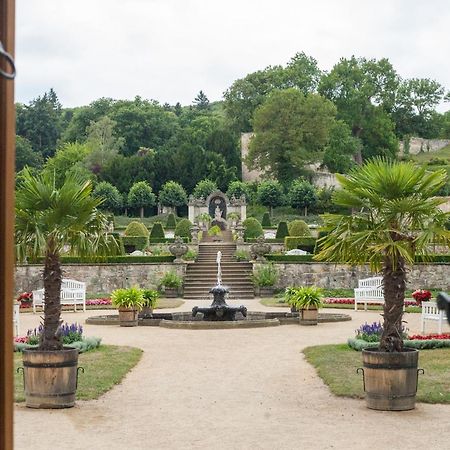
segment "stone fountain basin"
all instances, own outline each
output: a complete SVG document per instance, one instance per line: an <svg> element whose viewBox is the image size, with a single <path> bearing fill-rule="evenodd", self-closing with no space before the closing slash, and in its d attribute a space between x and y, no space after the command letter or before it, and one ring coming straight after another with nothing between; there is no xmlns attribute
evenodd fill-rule
<svg viewBox="0 0 450 450"><path fill-rule="evenodd" d="M236 321L203 321L203 315L199 314L194 318L190 312L160 313L153 313L152 318L147 318L139 319L139 326L160 326L165 328L180 329L222 329L253 328L270 327L282 325L297 324L299 323L298 313L278 312L256 312L248 311L246 319L240 313L236 313ZM104 315L87 318L86 323L96 325L119 325L119 320L118 315ZM323 313L319 313L318 323L336 322L347 321L351 320L351 316L347 314Z"/></svg>

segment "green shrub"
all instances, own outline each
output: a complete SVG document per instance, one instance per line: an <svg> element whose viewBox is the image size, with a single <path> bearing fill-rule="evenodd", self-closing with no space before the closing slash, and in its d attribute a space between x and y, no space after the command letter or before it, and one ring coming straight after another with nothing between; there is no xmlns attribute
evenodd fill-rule
<svg viewBox="0 0 450 450"><path fill-rule="evenodd" d="M278 239L283 239L287 236L289 236L289 232L288 227L286 221L280 221L277 228L276 237Z"/></svg>
<svg viewBox="0 0 450 450"><path fill-rule="evenodd" d="M113 305L119 308L121 307L126 308L132 308L141 309L143 305L144 301L142 290L133 286L132 288L122 289L118 289L114 290L111 294L111 301Z"/></svg>
<svg viewBox="0 0 450 450"><path fill-rule="evenodd" d="M428 256L420 255L416 255L415 257L415 261L419 263L450 263L450 254L434 254L430 255L426 255Z"/></svg>
<svg viewBox="0 0 450 450"><path fill-rule="evenodd" d="M249 261L250 259L250 253L244 250L236 250L235 254L235 258L239 261Z"/></svg>
<svg viewBox="0 0 450 450"><path fill-rule="evenodd" d="M209 228L208 232L208 236L217 236L221 234L221 228L217 225L215 225L210 228Z"/></svg>
<svg viewBox="0 0 450 450"><path fill-rule="evenodd" d="M182 279L175 272L169 271L171 272L166 272L161 279L159 283L159 286L163 287L172 288L180 288L182 284Z"/></svg>
<svg viewBox="0 0 450 450"><path fill-rule="evenodd" d="M148 245L148 237L142 236L122 236L122 242L125 249L129 252L131 252L137 250L143 251Z"/></svg>
<svg viewBox="0 0 450 450"><path fill-rule="evenodd" d="M150 233L150 240L155 239L163 239L165 238L165 234L163 226L160 222L156 222L153 226Z"/></svg>
<svg viewBox="0 0 450 450"><path fill-rule="evenodd" d="M146 227L142 222L134 221L133 221L128 224L123 235L132 237L141 236L148 237L149 235L148 229Z"/></svg>
<svg viewBox="0 0 450 450"><path fill-rule="evenodd" d="M175 229L176 225L176 219L174 214L172 213L170 213L167 218L166 227L166 228L171 229Z"/></svg>
<svg viewBox="0 0 450 450"><path fill-rule="evenodd" d="M290 221L288 228L289 232L289 236L311 236L311 233L307 224L302 220L295 220L291 222Z"/></svg>
<svg viewBox="0 0 450 450"><path fill-rule="evenodd" d="M414 348L420 350L427 349L442 348L446 348L450 347L450 340L440 339L418 340L409 340L407 339L403 341L404 347L409 348ZM379 348L379 342L368 342L364 340L360 339L353 338L349 338L347 342L348 346L353 349L359 351L369 348Z"/></svg>
<svg viewBox="0 0 450 450"><path fill-rule="evenodd" d="M99 258L72 256L65 256L60 258L62 264L97 264L95 263L110 264L120 263L129 264L154 263L167 262L173 262L176 256L165 254L161 254L157 255L152 255L134 256L126 255L110 256ZM37 263L43 263L43 257L37 259Z"/></svg>
<svg viewBox="0 0 450 450"><path fill-rule="evenodd" d="M257 268L254 272L252 276L252 280L255 286L260 287L270 287L275 285L278 280L278 271L276 267L272 263L268 263L261 266Z"/></svg>
<svg viewBox="0 0 450 450"><path fill-rule="evenodd" d="M245 229L244 234L244 239L253 238L257 238L264 235L262 234L264 233L260 223L257 219L253 218L250 217L243 222L243 225Z"/></svg>
<svg viewBox="0 0 450 450"><path fill-rule="evenodd" d="M194 261L197 257L198 253L195 250L189 249L187 253L184 255L183 255L182 259L186 261Z"/></svg>
<svg viewBox="0 0 450 450"><path fill-rule="evenodd" d="M291 237L287 236L285 239L285 246L286 250L299 249L306 251L309 253L314 253L316 245L316 238L312 237Z"/></svg>
<svg viewBox="0 0 450 450"><path fill-rule="evenodd" d="M142 291L143 299L143 307L154 308L156 307L159 296L159 292L156 290L147 289L143 289Z"/></svg>
<svg viewBox="0 0 450 450"><path fill-rule="evenodd" d="M261 224L263 228L271 227L271 225L270 216L268 212L265 212L263 216Z"/></svg>
<svg viewBox="0 0 450 450"><path fill-rule="evenodd" d="M188 239L188 241L190 240L191 236L191 231L190 231L193 225L189 220L189 219L184 218L179 221L176 226L175 231L175 236L184 237Z"/></svg>

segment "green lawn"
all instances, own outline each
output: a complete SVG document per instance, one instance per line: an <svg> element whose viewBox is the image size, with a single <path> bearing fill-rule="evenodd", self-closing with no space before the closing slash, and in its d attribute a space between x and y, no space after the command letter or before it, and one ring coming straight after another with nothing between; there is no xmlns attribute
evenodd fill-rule
<svg viewBox="0 0 450 450"><path fill-rule="evenodd" d="M439 158L448 160L450 165L450 145L447 146L437 151L433 152L428 152L424 149L425 151L416 155L410 155L413 160L423 163L426 163L432 159Z"/></svg>
<svg viewBox="0 0 450 450"><path fill-rule="evenodd" d="M319 375L334 395L355 398L364 398L362 375L356 374L356 369L362 366L361 353L351 349L345 344L338 345L328 345L309 347L303 350L307 361L315 367ZM421 350L419 357L419 367L425 369L425 375L419 375L419 383L417 397L418 402L433 403L441 403L450 404L450 349L436 349L432 350Z"/></svg>
<svg viewBox="0 0 450 450"><path fill-rule="evenodd" d="M142 350L137 348L122 346L101 345L98 349L86 352L79 355L79 365L85 369L85 373L80 373L78 381L78 386L76 398L79 400L89 400L96 399L109 390L115 385L119 384L125 376L139 361L142 355ZM14 353L15 373L14 378L15 386L15 401L20 402L24 401L23 382L23 378L22 374L17 374L17 367L22 366L22 353Z"/></svg>

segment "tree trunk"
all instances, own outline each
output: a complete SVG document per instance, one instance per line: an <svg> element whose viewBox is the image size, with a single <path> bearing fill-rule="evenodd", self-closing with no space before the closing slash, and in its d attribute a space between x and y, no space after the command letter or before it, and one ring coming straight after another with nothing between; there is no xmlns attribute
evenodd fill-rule
<svg viewBox="0 0 450 450"><path fill-rule="evenodd" d="M58 333L58 329L60 325L61 308L60 295L62 279L62 272L58 251L47 250L45 255L44 270L43 276L44 280L45 299L44 312L44 327L39 346L40 350L61 350L63 346ZM52 248L51 244L49 247Z"/></svg>
<svg viewBox="0 0 450 450"><path fill-rule="evenodd" d="M304 209L304 216L307 217L307 206L305 206Z"/></svg>
<svg viewBox="0 0 450 450"><path fill-rule="evenodd" d="M140 210L140 218L143 219L144 217L144 207L141 207Z"/></svg>
<svg viewBox="0 0 450 450"><path fill-rule="evenodd" d="M384 329L380 343L380 350L388 352L403 351L402 323L403 310L406 286L406 274L404 258L398 257L395 267L390 257L384 257L383 272L384 294L385 301L384 308Z"/></svg>

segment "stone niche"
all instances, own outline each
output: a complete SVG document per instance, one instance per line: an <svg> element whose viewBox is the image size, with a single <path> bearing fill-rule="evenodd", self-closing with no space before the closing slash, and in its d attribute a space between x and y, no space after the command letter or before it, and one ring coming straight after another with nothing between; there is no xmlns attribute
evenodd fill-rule
<svg viewBox="0 0 450 450"><path fill-rule="evenodd" d="M202 221L201 216L207 214L209 215L211 225L217 225L223 230L230 228L230 227L234 221L238 220L242 222L246 219L246 203L245 196L242 196L238 199L233 196L230 200L222 191L214 191L205 199L201 198L197 199L191 195L189 199L188 210L189 220L193 223L201 224ZM238 215L238 219L234 218Z"/></svg>

